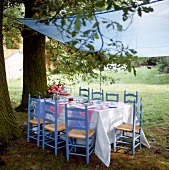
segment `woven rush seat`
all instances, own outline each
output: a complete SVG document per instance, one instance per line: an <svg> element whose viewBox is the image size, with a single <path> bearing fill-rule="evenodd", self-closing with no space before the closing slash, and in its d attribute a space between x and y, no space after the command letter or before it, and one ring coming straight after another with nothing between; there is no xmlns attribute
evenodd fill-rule
<svg viewBox="0 0 169 170"><path fill-rule="evenodd" d="M31 96L29 93L28 102L28 121L27 128L28 126L27 131L27 142L30 142L30 139L36 140L37 142L37 146L39 146L42 140L42 130L43 120L40 116L40 96L38 99L34 98L31 98Z"/></svg>
<svg viewBox="0 0 169 170"><path fill-rule="evenodd" d="M58 150L65 147L65 139L64 141L62 137L61 139L61 135L63 138L65 135L65 124L58 122L58 104L56 100L55 101L51 101L46 99L44 99L44 115L43 120L44 118L43 127L43 136L42 145L42 149L45 149L46 146L50 147L54 149L54 154L56 155L58 154ZM52 108L54 109L51 109Z"/></svg>
<svg viewBox="0 0 169 170"><path fill-rule="evenodd" d="M55 132L55 124L49 124L45 125L44 129L45 127L45 130L48 130L52 132ZM65 124L59 123L58 124L58 132L61 132L65 130Z"/></svg>
<svg viewBox="0 0 169 170"><path fill-rule="evenodd" d="M95 144L96 134L94 129L90 129L89 126L89 122L88 109L86 105L85 108L73 107L67 107L67 104L65 104L65 115L66 133L66 160L69 161L70 155L73 155L86 157L86 164L89 164L89 156L93 153L95 148ZM83 143L78 143L78 140L82 140L85 142ZM80 148L85 150L85 152L83 152L76 148ZM81 115L83 112L83 116Z"/></svg>
<svg viewBox="0 0 169 170"><path fill-rule="evenodd" d="M134 99L133 106L133 124L129 123L121 123L123 124L116 126L118 127L114 127L114 140L113 144L114 152L116 152L116 148L124 149L127 150L131 150L132 152L132 156L134 156L135 150L138 146L139 150L141 149L142 139L141 141L142 129L142 99L141 97L139 102L136 102Z"/></svg>
<svg viewBox="0 0 169 170"><path fill-rule="evenodd" d="M131 124L124 123L116 127L117 130L122 130L126 132L132 132L133 130L133 125ZM139 131L139 130L141 127L137 125L136 124L135 130L138 131Z"/></svg>
<svg viewBox="0 0 169 170"><path fill-rule="evenodd" d="M74 129L70 130L68 134L70 138L72 138L85 139L86 137L86 131L84 130L79 130ZM88 135L90 138L93 134L94 136L95 131L96 130L90 129L88 131Z"/></svg>
<svg viewBox="0 0 169 170"><path fill-rule="evenodd" d="M37 125L38 125L38 119L31 119L29 122L32 124ZM43 119L40 119L40 124L43 124Z"/></svg>

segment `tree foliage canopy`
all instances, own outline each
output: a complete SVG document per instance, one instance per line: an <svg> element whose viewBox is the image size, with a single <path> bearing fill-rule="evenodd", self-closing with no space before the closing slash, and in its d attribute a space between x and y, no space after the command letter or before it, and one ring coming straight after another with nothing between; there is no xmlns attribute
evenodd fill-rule
<svg viewBox="0 0 169 170"><path fill-rule="evenodd" d="M20 5L16 6L13 6L9 8L8 7L7 3L4 7L6 7L3 14L3 27L4 43L5 46L10 49L18 49L20 48L19 43L21 43L21 28L23 28L19 26L22 25L18 23L15 19L15 18L19 18L23 17L24 12L23 9L24 8Z"/></svg>
<svg viewBox="0 0 169 170"><path fill-rule="evenodd" d="M86 24L86 21L90 20L94 20L92 30L87 30L82 33L84 37L88 37L92 39L96 39L100 36L102 36L97 19L95 16L95 12L112 9L117 10L123 10L123 20L131 19L134 12L137 12L140 17L143 12L149 12L153 9L141 6L136 1L130 0L129 1L123 0L118 1L108 0L96 0L98 1L88 0L84 1L68 0L60 1L62 0L46 0L44 1L40 0L36 0L36 6L31 9L34 11L34 19L39 19L47 24L51 21L55 22L58 17L62 17L62 28L65 24L65 17L73 15L76 15L75 19L71 22L66 31L71 35L69 36L75 37L81 30L81 26ZM57 66L56 67L57 72L66 74L64 76L68 75L69 79L73 79L74 75L79 75L82 73L85 75L82 77L89 77L86 79L90 80L90 77L97 77L93 70L97 70L101 71L110 64L115 63L117 64L117 67L124 66L124 64L130 73L134 67L135 60L137 60L136 53L134 50L124 47L122 42L116 42L112 40L111 46L118 49L117 55L111 55L101 49L98 53L94 51L94 47L90 44L86 45L90 52L86 52L73 48L76 44L81 42L81 39L76 39L65 46L60 43L53 41L47 44L49 60L53 61L53 66ZM105 24L107 24L107 28L116 29L120 31L123 29L119 23L111 21L111 23L105 20ZM8 5L12 6L17 4L25 3L25 1L19 0L9 0ZM70 31L71 24L74 24L74 30ZM17 9L20 9L19 5ZM110 81L113 82L113 79ZM135 75L135 69L134 72Z"/></svg>
<svg viewBox="0 0 169 170"><path fill-rule="evenodd" d="M131 19L133 14L133 13L137 12L140 17L143 12L148 12L153 11L150 7L140 6L137 1L129 0L122 0L118 1L108 0L96 0L98 1L88 0L84 1L68 0L61 1L62 0L37 0L33 3L37 4L32 9L35 19L39 19L47 24L51 21L55 22L58 17L62 17L62 29L65 24L65 17L69 16L76 15L75 19L69 25L66 30L72 37L76 37L77 34L81 31L83 36L96 39L101 35L99 23L95 16L95 12L112 9L117 10L123 10L123 20ZM91 44L86 45L90 52L85 52L79 50L73 47L82 41L81 39L77 39L66 45L66 46L60 43L53 40L47 43L47 55L50 61L52 61L53 65L56 69L55 68L56 73L63 73L66 77L70 79L74 79L74 76L78 76L80 75L90 82L90 77L97 77L98 75L93 71L96 70L103 71L105 67L107 67L111 64L117 64L117 67L126 66L127 71L131 72L133 68L135 75L136 73L134 67L134 65L137 59L135 51L126 47L124 47L122 42L115 42L113 39L110 47L119 49L115 55L107 54L107 52L102 50L95 52L94 48ZM32 3L32 1L28 2L24 0L7 0L5 5L13 7L16 5L18 10L21 11L21 3ZM122 26L118 23L113 21L110 22L105 20L105 24L107 24L107 28L122 30ZM82 32L81 30L81 26L86 24L87 20L94 20L92 28L86 31ZM7 30L14 28L9 25L5 27L6 29L4 35L10 35ZM74 23L74 30L70 32L69 28ZM17 12L16 7L10 10L13 10L12 14ZM22 13L17 13L16 17L21 16ZM113 78L109 81L112 83L114 81ZM11 32L17 35L16 31ZM14 38L19 41L18 37ZM7 10L8 14L11 11Z"/></svg>
<svg viewBox="0 0 169 170"><path fill-rule="evenodd" d="M70 34L70 37L75 37L80 31L82 36L82 37L86 37L90 40L96 39L103 36L100 30L100 26L98 21L95 16L95 12L112 9L117 10L123 10L123 20L132 19L133 13L137 12L140 17L143 12L150 12L154 10L149 7L141 6L135 1L126 1L122 0L117 2L111 0L107 1L103 0L97 1L80 1L71 0L67 1L46 1L44 8L35 8L40 11L39 15L34 18L39 19L47 24L52 21L53 22L57 21L57 17L62 17L62 28ZM95 52L94 48L92 44L87 44L81 39L76 38L68 44L68 46L64 46L57 42L51 40L50 47L53 50L49 50L51 53L53 64L55 66L57 66L56 71L62 73L68 76L72 80L74 75L81 75L85 80L90 82L90 78L97 77L99 75L93 71L96 70L102 71L111 64L117 64L117 67L126 66L127 71L132 72L130 71L134 70L134 74L136 74L134 67L137 59L136 53L137 52L127 47L124 47L122 42L117 42L113 40L109 40L112 42L109 45L113 48L118 49L116 54L114 55L109 54L101 48L100 51ZM122 31L122 27L119 23L105 19L104 23L107 24L107 29L116 29ZM92 28L84 31L81 30L81 25L85 26L88 20L94 20ZM91 52L81 51L73 47L77 44L81 44L87 47ZM65 28L65 17L72 15L76 15L76 17L70 21L70 25ZM75 30L70 30L71 25ZM113 78L111 78L110 82L113 83ZM102 45L104 42L102 40Z"/></svg>

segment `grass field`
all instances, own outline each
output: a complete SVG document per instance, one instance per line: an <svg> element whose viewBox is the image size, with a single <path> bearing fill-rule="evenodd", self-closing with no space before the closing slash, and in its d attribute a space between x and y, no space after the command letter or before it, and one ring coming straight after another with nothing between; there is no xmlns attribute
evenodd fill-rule
<svg viewBox="0 0 169 170"><path fill-rule="evenodd" d="M90 158L90 164L88 165L85 164L85 159L83 158L72 157L68 163L65 159L65 154L64 150L59 152L59 156L55 157L51 149L45 149L44 152L41 148L37 148L34 142L26 143L26 123L27 119L26 114L28 113L15 113L17 120L21 127L22 131L22 135L20 139L13 141L10 148L8 148L8 152L3 156L3 160L5 160L6 165L1 168L7 170L11 170L18 169L16 170L28 169L32 170L38 169L42 169L46 170L50 169L80 169L78 170L94 169L131 170L169 170L169 109L169 74L158 74L156 67L151 69L143 68L137 68L137 76L135 76L131 73L120 71L116 73L111 73L106 71L101 74L106 74L113 77L116 81L115 84L110 85L108 84L102 84L102 89L103 87L105 93L109 91L115 92L119 93L121 102L123 99L123 93L125 89L129 92L135 92L137 89L139 96L143 98L143 129L151 147L150 149L143 147L140 151L136 152L134 158L128 153L111 153L111 164L108 168L93 154ZM12 103L15 108L20 102L21 98L22 84L22 79L15 81L9 81L9 89ZM73 94L78 95L78 86L94 88L94 89L99 90L99 78L95 82L89 85L86 82L82 82L73 87Z"/></svg>

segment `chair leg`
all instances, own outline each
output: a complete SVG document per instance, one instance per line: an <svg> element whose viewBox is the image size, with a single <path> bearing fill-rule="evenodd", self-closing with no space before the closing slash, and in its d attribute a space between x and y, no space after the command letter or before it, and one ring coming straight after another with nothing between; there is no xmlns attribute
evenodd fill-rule
<svg viewBox="0 0 169 170"><path fill-rule="evenodd" d="M66 160L69 161L69 139L70 138L66 137Z"/></svg>
<svg viewBox="0 0 169 170"><path fill-rule="evenodd" d="M89 155L86 155L86 164L89 164Z"/></svg>
<svg viewBox="0 0 169 170"><path fill-rule="evenodd" d="M86 164L89 164L89 141L88 140L90 139L86 139Z"/></svg>
<svg viewBox="0 0 169 170"><path fill-rule="evenodd" d="M37 136L37 145L39 148L40 142L40 125L38 125Z"/></svg>
<svg viewBox="0 0 169 170"><path fill-rule="evenodd" d="M58 139L60 142L60 132L58 132Z"/></svg>
<svg viewBox="0 0 169 170"><path fill-rule="evenodd" d="M45 147L45 129L43 127L42 132L43 133L42 140L42 149L46 148Z"/></svg>
<svg viewBox="0 0 169 170"><path fill-rule="evenodd" d="M141 140L139 138L140 145L139 146L140 151L141 149Z"/></svg>
<svg viewBox="0 0 169 170"><path fill-rule="evenodd" d="M126 132L122 131L122 137L123 135L122 140L124 143L125 140L124 135L125 137L125 133ZM122 146L124 147L125 144L123 143Z"/></svg>
<svg viewBox="0 0 169 170"><path fill-rule="evenodd" d="M75 138L74 140L74 144L76 145L77 143ZM77 152L77 147L75 146L74 151Z"/></svg>
<svg viewBox="0 0 169 170"><path fill-rule="evenodd" d="M57 150L58 145L57 147L58 139L57 135L58 134L54 133L55 137L55 155L57 155L57 152L58 148Z"/></svg>
<svg viewBox="0 0 169 170"><path fill-rule="evenodd" d="M142 137L141 128L139 134L140 134L139 141L140 144L139 149L141 150Z"/></svg>
<svg viewBox="0 0 169 170"><path fill-rule="evenodd" d="M114 126L114 138L113 147L115 153L116 151L116 139L117 141L116 136L116 128Z"/></svg>
<svg viewBox="0 0 169 170"><path fill-rule="evenodd" d="M135 135L133 135L132 140L132 156L134 156L135 146Z"/></svg>
<svg viewBox="0 0 169 170"><path fill-rule="evenodd" d="M27 142L30 142L30 137L29 139L30 133L30 125L28 121L28 123L27 136Z"/></svg>

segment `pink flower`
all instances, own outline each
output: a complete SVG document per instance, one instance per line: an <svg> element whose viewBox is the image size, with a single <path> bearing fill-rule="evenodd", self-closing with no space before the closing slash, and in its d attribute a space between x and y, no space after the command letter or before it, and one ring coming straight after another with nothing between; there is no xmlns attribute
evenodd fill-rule
<svg viewBox="0 0 169 170"><path fill-rule="evenodd" d="M63 83L61 89L64 90L64 85Z"/></svg>
<svg viewBox="0 0 169 170"><path fill-rule="evenodd" d="M58 91L56 89L52 89L52 92L55 93Z"/></svg>
<svg viewBox="0 0 169 170"><path fill-rule="evenodd" d="M48 89L48 93L50 93L53 92L51 93L62 92L64 89L64 84L60 84L60 81L57 85L56 83L55 80L51 86L50 85Z"/></svg>
<svg viewBox="0 0 169 170"><path fill-rule="evenodd" d="M61 86L59 86L58 89L59 92L63 91L62 90Z"/></svg>

